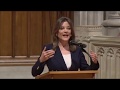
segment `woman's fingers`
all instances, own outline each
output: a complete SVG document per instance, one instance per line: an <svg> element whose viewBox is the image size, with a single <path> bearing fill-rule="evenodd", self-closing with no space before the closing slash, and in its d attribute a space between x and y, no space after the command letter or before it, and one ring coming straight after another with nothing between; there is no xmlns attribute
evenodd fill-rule
<svg viewBox="0 0 120 90"><path fill-rule="evenodd" d="M44 52L43 51L45 59L48 59L54 56L55 51L53 50L48 50Z"/></svg>
<svg viewBox="0 0 120 90"><path fill-rule="evenodd" d="M98 59L97 54L92 51L91 50L90 54L93 61L94 62L96 63Z"/></svg>

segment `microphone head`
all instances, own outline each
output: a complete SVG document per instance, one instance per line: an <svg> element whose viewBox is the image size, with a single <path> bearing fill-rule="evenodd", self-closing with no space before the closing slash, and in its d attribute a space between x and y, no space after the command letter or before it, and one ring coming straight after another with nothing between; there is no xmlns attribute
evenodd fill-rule
<svg viewBox="0 0 120 90"><path fill-rule="evenodd" d="M84 48L88 47L87 46L86 44L82 44L81 42L81 47Z"/></svg>
<svg viewBox="0 0 120 90"><path fill-rule="evenodd" d="M77 43L73 40L72 39L69 43L71 44L69 45L76 45Z"/></svg>
<svg viewBox="0 0 120 90"><path fill-rule="evenodd" d="M74 45L78 46L82 48L86 48L86 44L79 43L73 40L72 39L69 43L71 44L69 45Z"/></svg>
<svg viewBox="0 0 120 90"><path fill-rule="evenodd" d="M70 40L70 42L75 42L77 43L81 40L78 39L74 40Z"/></svg>

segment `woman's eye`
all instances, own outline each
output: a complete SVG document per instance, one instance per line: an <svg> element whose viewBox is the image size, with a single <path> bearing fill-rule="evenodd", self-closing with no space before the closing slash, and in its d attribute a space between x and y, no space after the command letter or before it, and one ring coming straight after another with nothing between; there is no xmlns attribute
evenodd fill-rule
<svg viewBox="0 0 120 90"><path fill-rule="evenodd" d="M66 28L70 30L72 28Z"/></svg>
<svg viewBox="0 0 120 90"><path fill-rule="evenodd" d="M60 28L61 30L65 28Z"/></svg>
<svg viewBox="0 0 120 90"><path fill-rule="evenodd" d="M64 28L60 28L60 30L66 29ZM69 30L72 28L65 28Z"/></svg>

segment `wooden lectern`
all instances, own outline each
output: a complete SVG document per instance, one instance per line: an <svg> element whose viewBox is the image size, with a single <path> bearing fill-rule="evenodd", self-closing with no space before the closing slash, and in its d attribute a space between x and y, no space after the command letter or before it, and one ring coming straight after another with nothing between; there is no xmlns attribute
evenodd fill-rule
<svg viewBox="0 0 120 90"><path fill-rule="evenodd" d="M96 70L88 70L86 71L50 71L46 73L36 76L35 79L94 79L95 75L98 71Z"/></svg>

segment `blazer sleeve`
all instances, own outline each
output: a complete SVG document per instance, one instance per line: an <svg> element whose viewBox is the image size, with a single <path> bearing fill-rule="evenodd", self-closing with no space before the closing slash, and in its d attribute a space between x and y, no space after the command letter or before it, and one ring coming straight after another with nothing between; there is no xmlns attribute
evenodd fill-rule
<svg viewBox="0 0 120 90"><path fill-rule="evenodd" d="M81 66L80 64L80 70L98 70L99 66L99 65L98 61L97 63L91 62L90 66L89 64L88 64L82 51L81 49L80 51L80 55L79 53L80 57L80 62Z"/></svg>
<svg viewBox="0 0 120 90"><path fill-rule="evenodd" d="M32 68L32 71L31 72L34 77L41 74L43 72L45 64L47 63L47 61L43 62L40 62L39 58L40 60L40 56L37 61L35 63ZM47 50L48 50L52 48L52 44L49 44L45 45L44 45L42 50L43 50L46 45L46 51ZM41 51L41 53L42 53L42 52Z"/></svg>
<svg viewBox="0 0 120 90"><path fill-rule="evenodd" d="M34 76L34 77L41 74L43 72L45 64L45 62L40 62L39 58L41 57L39 57L35 64L33 65L32 70L32 76Z"/></svg>
<svg viewBox="0 0 120 90"><path fill-rule="evenodd" d="M97 63L94 63L92 60L90 67L91 70L98 70L100 65L99 64L98 60Z"/></svg>
<svg viewBox="0 0 120 90"><path fill-rule="evenodd" d="M41 74L43 72L45 64L47 63L45 62L40 62L39 58L40 60L40 57L39 57L33 66L32 69L31 74L32 72L32 76L34 76L34 77ZM45 46L45 44L42 49L43 50ZM42 54L42 51L41 52Z"/></svg>

